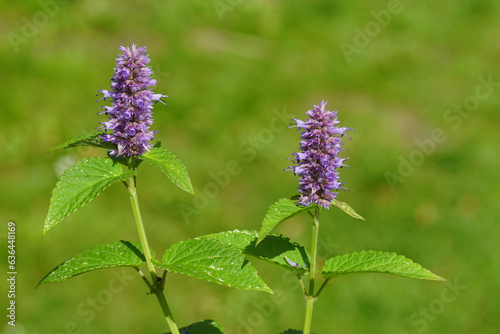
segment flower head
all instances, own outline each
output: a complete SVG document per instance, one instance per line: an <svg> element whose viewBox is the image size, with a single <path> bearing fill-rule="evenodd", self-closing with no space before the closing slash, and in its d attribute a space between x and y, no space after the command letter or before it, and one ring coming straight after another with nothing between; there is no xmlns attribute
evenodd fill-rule
<svg viewBox="0 0 500 334"><path fill-rule="evenodd" d="M100 90L104 100L112 98L112 106L105 106L103 113L109 116L108 121L104 122L101 128L112 133L106 133L102 135L103 140L117 144L117 150L111 150L110 154L115 156L134 157L142 154L151 148L150 142L154 136L154 132L149 129L153 122L152 115L153 102L164 101L160 100L167 95L153 94L151 87L157 84L157 80L149 78L153 72L150 67L146 66L150 61L145 48L133 45L129 47L120 47L121 54L116 60L116 65L111 83L111 90Z"/></svg>
<svg viewBox="0 0 500 334"><path fill-rule="evenodd" d="M298 192L300 193L300 201L297 203L307 206L311 204L316 204L327 209L330 207L330 203L335 199L338 193L335 191L343 187L339 180L339 173L335 170L347 165L342 164L346 158L342 158L338 156L341 150L341 146L344 142L341 138L349 128L338 127L337 112L325 110L326 102L322 101L320 105L315 105L313 109L306 112L309 117L305 122L294 118L296 125L292 126L301 130L301 138L300 147L302 152L292 154L295 156L294 160L299 166L290 166L289 170L293 170L295 175L300 175Z"/></svg>

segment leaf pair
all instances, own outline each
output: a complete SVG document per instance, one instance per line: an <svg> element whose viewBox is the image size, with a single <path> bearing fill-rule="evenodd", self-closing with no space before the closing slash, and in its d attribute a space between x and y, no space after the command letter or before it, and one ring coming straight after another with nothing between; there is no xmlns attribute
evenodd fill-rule
<svg viewBox="0 0 500 334"><path fill-rule="evenodd" d="M118 181L124 181L136 175L136 171L130 170L124 171L121 165L111 158L89 157L80 161L68 168L54 188L48 213L43 228L43 236L60 221L86 204L96 197L107 188ZM138 159L147 161L159 168L175 185L194 196L194 191L188 174L185 167L174 154L156 145ZM96 134L74 138L53 149L68 148L79 146L91 146L109 149L113 149L113 144L104 141Z"/></svg>
<svg viewBox="0 0 500 334"><path fill-rule="evenodd" d="M259 277L256 270L245 257L240 249L224 241L220 238L207 236L199 238L182 241L167 249L163 256L161 261L153 260L155 265L167 271L183 274L221 285L247 290L263 291L271 293L273 292ZM142 247L137 243L122 241L100 245L84 251L59 265L41 280L39 284L59 282L83 273L106 268L121 267L130 267L139 268L145 261Z"/></svg>
<svg viewBox="0 0 500 334"><path fill-rule="evenodd" d="M315 205L305 206L297 206L297 202L288 198L283 198L272 204L267 213L262 224L261 231L260 229L257 243L261 242L276 226L288 219L301 213L319 209L319 206ZM351 216L358 219L364 220L364 218L358 214L346 203L334 199L331 204L339 208Z"/></svg>
<svg viewBox="0 0 500 334"><path fill-rule="evenodd" d="M268 235L276 226L295 215L315 209L320 209L315 204L308 207L302 206L297 206L295 201L285 198L279 200L270 207L265 217L255 246L249 246L244 250L249 254L254 255L266 261L281 265L281 266L299 276L307 274L309 265L309 255L302 246L293 242L293 252L290 247L292 243L284 237ZM356 273L386 273L411 278L433 280L445 280L405 257L392 252L372 251L361 251L334 257L327 260L319 273L328 280L338 276ZM365 220L359 215L346 203L335 200L331 203L354 218ZM282 261L283 257L287 261Z"/></svg>

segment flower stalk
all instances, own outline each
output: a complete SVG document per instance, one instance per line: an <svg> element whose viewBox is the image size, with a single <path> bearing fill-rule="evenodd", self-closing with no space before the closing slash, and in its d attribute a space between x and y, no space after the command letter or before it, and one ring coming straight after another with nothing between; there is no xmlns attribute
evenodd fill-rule
<svg viewBox="0 0 500 334"><path fill-rule="evenodd" d="M127 187L138 232L140 241L143 248L147 266L151 277L151 282L147 285L151 288L151 292L155 294L161 307L167 323L172 333L173 334L179 334L179 330L174 320L167 302L163 292L165 274L160 282L154 265L152 262L152 256L145 230L139 205L136 186L136 180L135 176L128 180Z"/></svg>
<svg viewBox="0 0 500 334"><path fill-rule="evenodd" d="M311 256L309 276L309 289L306 298L306 307L304 325L303 334L309 334L312 322L313 306L317 298L315 294L316 269L317 261L317 248L319 237L319 214L320 210L315 210L313 217L312 237L311 248Z"/></svg>

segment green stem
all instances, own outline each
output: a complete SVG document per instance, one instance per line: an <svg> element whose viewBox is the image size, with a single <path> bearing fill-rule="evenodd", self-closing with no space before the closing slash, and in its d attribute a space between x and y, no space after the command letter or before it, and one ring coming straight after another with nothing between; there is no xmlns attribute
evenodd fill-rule
<svg viewBox="0 0 500 334"><path fill-rule="evenodd" d="M310 268L309 275L309 291L307 295L306 304L306 308L304 326L303 334L309 334L311 326L313 309L313 305L316 299L315 294L315 282L317 250L317 246L319 237L319 210L316 210L313 217L314 219L312 233L311 258Z"/></svg>
<svg viewBox="0 0 500 334"><path fill-rule="evenodd" d="M135 185L135 176L129 179L128 187L132 208L134 215L139 236L140 241L143 248L147 266L150 273L153 285L155 284L157 277L155 268L151 260L152 256L146 234L139 205L137 193Z"/></svg>
<svg viewBox="0 0 500 334"><path fill-rule="evenodd" d="M140 210L136 187L136 178L132 176L127 184L127 186L138 232L140 241L143 248L147 266L151 276L151 284L147 284L153 287L152 291L156 296L164 314L167 323L172 333L173 334L179 334L179 330L174 320L165 297L163 293L163 289L157 289L158 283L157 276L155 267L152 262L152 256L146 234Z"/></svg>
<svg viewBox="0 0 500 334"><path fill-rule="evenodd" d="M172 332L172 334L178 334L180 333L178 328L173 318L167 302L163 292L164 291L158 290L155 293L155 294L162 309L165 317L165 319L169 326Z"/></svg>

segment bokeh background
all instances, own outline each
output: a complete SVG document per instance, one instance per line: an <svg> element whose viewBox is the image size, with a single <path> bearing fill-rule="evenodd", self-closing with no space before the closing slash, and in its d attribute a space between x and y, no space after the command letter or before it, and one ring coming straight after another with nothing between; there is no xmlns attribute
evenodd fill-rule
<svg viewBox="0 0 500 334"><path fill-rule="evenodd" d="M71 215L42 238L41 232L52 190L63 170L79 159L105 152L87 148L47 153L50 148L70 138L94 131L105 116L96 116L103 102L96 102L96 90L108 88L119 46L135 44L148 47L158 85L154 92L168 94L167 106L155 106L156 137L186 164L198 194L197 201L172 185L159 171L145 164L139 169L140 200L151 244L158 254L177 241L209 233L237 229L258 229L270 203L296 193L297 178L283 170L299 144L299 132L284 127L324 98L330 109L339 110L340 125L356 129L344 146L350 167L342 170L341 178L349 190L338 195L367 219L358 222L337 209L322 214L320 256L324 258L365 249L394 251L411 258L447 279L449 283L419 281L384 275L347 276L330 283L315 306L313 328L314 333L497 333L500 327L499 197L499 143L498 138L500 98L500 2L492 0L420 1L171 1L24 0L0 4L0 139L2 272L6 272L6 226L9 219L17 222L17 327L7 327L4 314L0 330L9 333L162 333L167 330L158 306L134 271L104 270L83 275L61 283L34 288L39 280L57 264L91 246L121 239L138 240L125 189L117 183L84 208ZM169 275L166 293L177 322L182 326L205 319L216 319L228 333L280 333L289 328L302 329L304 302L296 282L277 268L254 262L265 281L277 292L276 297L263 293L234 290L174 274ZM309 216L298 216L279 227L278 231L309 247ZM215 188L214 175L222 175L234 160L240 169ZM2 278L2 310L8 305Z"/></svg>

